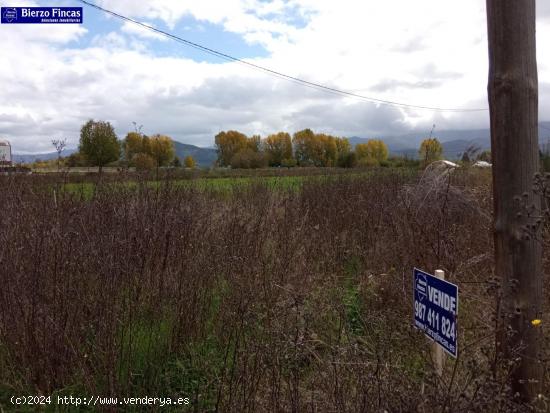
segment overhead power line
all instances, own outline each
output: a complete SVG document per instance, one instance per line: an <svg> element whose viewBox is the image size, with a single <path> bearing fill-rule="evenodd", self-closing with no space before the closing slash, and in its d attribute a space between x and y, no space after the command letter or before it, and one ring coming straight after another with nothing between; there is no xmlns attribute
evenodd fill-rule
<svg viewBox="0 0 550 413"><path fill-rule="evenodd" d="M380 99L351 92L314 82L309 81L274 70L270 68L253 63L210 48L191 41L141 22L107 9L85 0L79 0L81 3L111 15L115 17L132 23L186 45L206 53L217 57L227 61L236 62L271 75L308 87L318 90L334 94L361 99L372 103L404 108L419 109L440 112L476 112L487 111L487 108L448 108L417 105L388 100Z"/></svg>

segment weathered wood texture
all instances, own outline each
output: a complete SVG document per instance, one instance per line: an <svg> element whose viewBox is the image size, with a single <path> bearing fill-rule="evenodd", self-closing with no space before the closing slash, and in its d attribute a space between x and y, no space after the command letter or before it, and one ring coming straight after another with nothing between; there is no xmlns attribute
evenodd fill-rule
<svg viewBox="0 0 550 413"><path fill-rule="evenodd" d="M489 79L488 86L491 132L491 145L493 164L494 228L496 275L501 277L502 285L501 321L503 327L500 342L505 358L521 358L512 378L513 391L524 401L532 400L540 391L542 375L540 360L541 330L531 324L531 320L542 317L542 283L541 246L532 231L526 231L524 226L534 220L521 208L525 203L540 211L540 200L532 191L534 174L539 171L538 130L538 89L535 30L535 0L487 0L487 10L489 53Z"/></svg>

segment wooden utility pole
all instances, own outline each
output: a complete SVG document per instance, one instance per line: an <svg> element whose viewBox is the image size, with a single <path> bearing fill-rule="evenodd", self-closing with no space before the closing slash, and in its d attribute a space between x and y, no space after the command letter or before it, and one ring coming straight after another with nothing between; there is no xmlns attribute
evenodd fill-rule
<svg viewBox="0 0 550 413"><path fill-rule="evenodd" d="M538 88L535 31L535 0L487 0L488 41L489 45L489 79L488 86L491 132L491 145L493 164L494 232L496 271L502 282L502 310L499 321L502 326L499 340L504 357L519 361L512 375L512 389L520 401L532 401L541 390L542 368L540 361L541 331L538 324L531 321L542 317L542 282L541 245L533 229L525 230L525 225L531 225L535 220L522 209L522 205L533 207L537 213L540 209L540 198L532 192L534 174L539 171L538 126Z"/></svg>

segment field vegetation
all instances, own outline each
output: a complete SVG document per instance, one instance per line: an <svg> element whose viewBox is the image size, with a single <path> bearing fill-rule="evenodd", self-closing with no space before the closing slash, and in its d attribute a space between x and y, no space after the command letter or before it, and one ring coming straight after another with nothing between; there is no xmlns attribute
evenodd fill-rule
<svg viewBox="0 0 550 413"><path fill-rule="evenodd" d="M310 411L314 412L435 411L529 411L526 406L513 405L506 383L513 364L501 364L496 348L498 282L493 276L491 222L490 172L469 169L449 175L443 180L392 169L380 169L353 176L275 177L300 184L273 185L269 178L216 178L212 181L248 179L247 185L233 185L222 191L206 184L180 184L207 181L164 178L153 185L149 179L113 177L86 183L94 189L82 196L62 176L0 177L3 190L0 205L0 406L8 410L10 394L32 394L190 397L188 411L253 412ZM428 340L412 326L412 267L416 266L430 271L441 267L460 288L459 358L448 359L442 378L435 374ZM543 411L547 400L542 396L538 410Z"/></svg>

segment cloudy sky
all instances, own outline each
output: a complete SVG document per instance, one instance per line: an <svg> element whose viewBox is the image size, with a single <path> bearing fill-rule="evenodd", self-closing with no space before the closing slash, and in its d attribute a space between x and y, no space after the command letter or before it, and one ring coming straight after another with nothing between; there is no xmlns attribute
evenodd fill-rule
<svg viewBox="0 0 550 413"><path fill-rule="evenodd" d="M282 130L291 132L308 127L316 131L345 136L370 137L403 134L412 131L429 131L434 122L439 130L488 127L488 112L451 113L404 109L331 94L271 76L238 63L224 61L74 1L47 1L1 0L1 6L84 6L84 25L0 25L0 136L10 140L16 152L52 151L51 138L67 138L71 148L77 146L80 126L89 118L111 121L121 139L138 122L147 134L162 133L182 142L212 147L215 134L221 130L236 129L248 134L264 135ZM98 5L213 49L299 78L371 97L416 105L452 108L486 108L487 60L485 1L397 0L377 1L337 0L89 0ZM550 120L550 0L538 0L537 20L540 120Z"/></svg>

